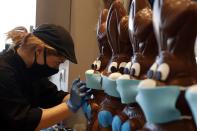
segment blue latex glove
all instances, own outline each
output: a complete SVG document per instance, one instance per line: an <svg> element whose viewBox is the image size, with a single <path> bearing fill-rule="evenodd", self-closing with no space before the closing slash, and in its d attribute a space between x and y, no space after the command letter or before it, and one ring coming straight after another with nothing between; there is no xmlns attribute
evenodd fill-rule
<svg viewBox="0 0 197 131"><path fill-rule="evenodd" d="M72 86L70 94L70 98L67 102L68 107L74 112L76 112L82 105L85 101L85 100L89 98L91 94L91 89L87 88L86 83L81 81L79 78L75 80L74 79Z"/></svg>

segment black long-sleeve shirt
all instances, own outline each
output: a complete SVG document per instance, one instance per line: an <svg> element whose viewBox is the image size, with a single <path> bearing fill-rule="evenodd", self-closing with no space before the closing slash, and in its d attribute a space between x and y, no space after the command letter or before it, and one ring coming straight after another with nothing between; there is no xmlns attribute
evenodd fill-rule
<svg viewBox="0 0 197 131"><path fill-rule="evenodd" d="M14 131L12 130L21 131L34 131L38 124L41 118L42 112L41 108L47 108L52 107L62 102L63 98L68 94L62 91L57 91L57 87L46 78L43 78L38 80L34 80L28 79L28 75L26 71L25 63L18 54L13 52L14 51L4 52L4 53L0 54L0 121L1 129L6 129L6 131Z"/></svg>

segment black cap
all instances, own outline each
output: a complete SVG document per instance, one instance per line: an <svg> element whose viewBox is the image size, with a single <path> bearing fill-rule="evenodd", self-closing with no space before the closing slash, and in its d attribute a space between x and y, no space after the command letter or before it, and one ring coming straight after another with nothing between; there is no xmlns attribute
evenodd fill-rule
<svg viewBox="0 0 197 131"><path fill-rule="evenodd" d="M61 26L56 25L52 24L43 24L39 26L34 30L33 30L32 34L34 35L50 46L54 48L59 52L64 55L67 59L76 64L77 64L77 60L75 55L74 44L71 36L67 30Z"/></svg>

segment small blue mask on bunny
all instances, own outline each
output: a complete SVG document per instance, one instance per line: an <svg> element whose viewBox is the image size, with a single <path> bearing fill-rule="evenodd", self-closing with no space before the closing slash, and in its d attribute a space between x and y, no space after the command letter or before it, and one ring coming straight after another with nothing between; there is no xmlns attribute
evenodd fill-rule
<svg viewBox="0 0 197 131"><path fill-rule="evenodd" d="M161 86L163 87L147 88L140 88L138 94L136 98L137 101L143 109L144 112L147 120L147 122L154 123L164 123L179 119L181 116L180 110L176 109L176 102L180 93L180 91L179 87L175 86Z"/></svg>

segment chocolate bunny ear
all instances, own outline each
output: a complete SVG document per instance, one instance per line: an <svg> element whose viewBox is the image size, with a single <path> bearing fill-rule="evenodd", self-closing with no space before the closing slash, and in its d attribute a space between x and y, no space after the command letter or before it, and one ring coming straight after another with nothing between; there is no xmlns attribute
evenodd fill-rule
<svg viewBox="0 0 197 131"><path fill-rule="evenodd" d="M134 15L138 13L137 12L147 7L150 8L151 8L151 6L148 0L133 0L131 4L130 11L130 15L132 15L132 18L136 16Z"/></svg>
<svg viewBox="0 0 197 131"><path fill-rule="evenodd" d="M105 23L107 19L108 11L110 10L106 9L103 9L100 14L98 22L99 27L103 24L101 23Z"/></svg>
<svg viewBox="0 0 197 131"><path fill-rule="evenodd" d="M122 0L123 5L128 15L129 15L130 8L132 1L133 0Z"/></svg>
<svg viewBox="0 0 197 131"><path fill-rule="evenodd" d="M107 20L107 36L114 55L121 54L123 53L124 54L128 52L125 52L125 46L128 50L128 47L126 47L128 43L124 43L124 42L125 41L129 42L128 31L128 25L127 21L128 22L127 18L125 18L127 14L122 4L119 0L116 0L111 6L109 10L109 12ZM127 40L123 40L123 39L127 39ZM123 43L121 43L122 41ZM122 37L123 36L125 37Z"/></svg>
<svg viewBox="0 0 197 131"><path fill-rule="evenodd" d="M104 8L109 9L111 5L115 0L103 0L104 6Z"/></svg>
<svg viewBox="0 0 197 131"><path fill-rule="evenodd" d="M188 60L190 58L194 59L194 46L197 33L197 3L189 0L172 0L174 1L168 0L157 0L159 1L155 1L154 8L153 18L156 35L160 48L160 50L167 50L167 51L172 53L180 58L184 58L184 60L186 56Z"/></svg>
<svg viewBox="0 0 197 131"><path fill-rule="evenodd" d="M108 13L108 9L103 9L100 15L97 28L97 36L99 51L100 55L105 55L103 56L110 57L111 55L111 51L110 46L108 42L106 30L106 22Z"/></svg>
<svg viewBox="0 0 197 131"><path fill-rule="evenodd" d="M185 59L193 58L193 59L195 58L194 51L194 47L197 34L197 2L190 2L185 3L185 1L183 1L181 8L185 8L187 9L183 10L182 14L177 17L175 18L177 18L171 26L172 27L176 24L177 26L179 25L181 26L177 27L177 28L176 35L173 36L174 37L176 36L176 42L169 42L166 44L170 45L169 50L174 54L177 56L181 57L185 57L186 53L187 55L187 57L190 57ZM191 4L188 6L185 4L190 4L189 3ZM182 53L184 50L184 54ZM179 2L181 2L180 0ZM175 17L174 15L173 17Z"/></svg>
<svg viewBox="0 0 197 131"><path fill-rule="evenodd" d="M129 20L129 34L130 40L132 44L133 48L133 52L139 52L143 46L141 48L139 43L145 39L147 39L146 38L152 27L152 13L150 3L149 4L148 0L133 0L131 4Z"/></svg>

